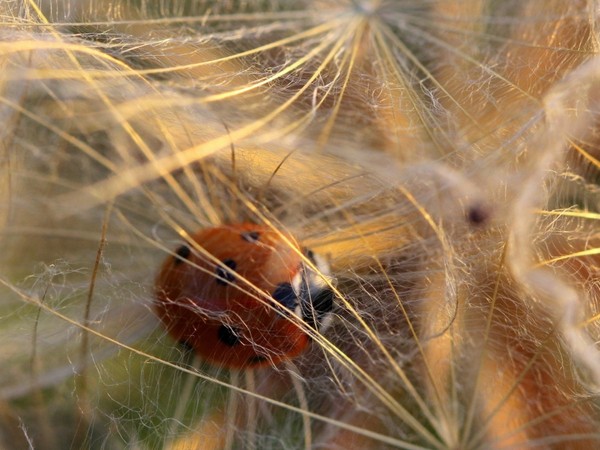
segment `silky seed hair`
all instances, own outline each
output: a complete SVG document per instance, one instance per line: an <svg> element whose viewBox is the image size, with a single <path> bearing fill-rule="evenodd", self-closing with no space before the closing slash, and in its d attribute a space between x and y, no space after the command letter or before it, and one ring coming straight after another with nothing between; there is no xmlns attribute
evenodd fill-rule
<svg viewBox="0 0 600 450"><path fill-rule="evenodd" d="M196 0L14 0L0 3L0 266L1 398L0 447L45 448L382 449L594 448L600 441L598 412L600 312L600 155L597 132L599 75L597 9L591 1L484 0L220 1ZM311 304L334 303L328 326L312 327L320 312L287 315L311 337L310 349L293 360L246 371L213 367L170 338L153 312L154 280L164 260L187 268L192 254L219 269L221 279L250 294L254 290L192 239L200 229L249 221L279 232L332 294ZM219 337L235 346L246 329L230 329L225 321ZM307 251L306 247L330 266L330 273ZM248 232L239 241L261 240Z"/></svg>

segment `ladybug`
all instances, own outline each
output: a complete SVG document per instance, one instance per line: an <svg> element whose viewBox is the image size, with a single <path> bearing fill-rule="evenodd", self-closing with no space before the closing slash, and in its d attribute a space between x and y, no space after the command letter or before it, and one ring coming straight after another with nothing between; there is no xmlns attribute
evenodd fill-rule
<svg viewBox="0 0 600 450"><path fill-rule="evenodd" d="M308 249L301 249L292 237L265 226L249 223L239 223L200 230L190 238L195 242L182 245L164 263L155 283L155 310L171 336L193 350L205 360L214 365L238 369L271 365L297 356L306 350L311 340L307 329L321 330L327 326L335 295L329 286L329 267L323 259ZM300 254L313 263L318 272L307 265Z"/></svg>

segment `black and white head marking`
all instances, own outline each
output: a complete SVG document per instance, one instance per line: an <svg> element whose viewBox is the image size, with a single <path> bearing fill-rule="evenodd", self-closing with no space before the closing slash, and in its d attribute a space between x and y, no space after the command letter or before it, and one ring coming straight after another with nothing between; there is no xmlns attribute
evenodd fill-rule
<svg viewBox="0 0 600 450"><path fill-rule="evenodd" d="M307 265L303 264L301 269L293 280L292 284L298 294L300 311L297 313L305 322L316 330L323 331L331 324L331 312L333 308L334 293L330 286L330 269L325 259L310 250L306 250L305 254L310 261L315 265L318 271L315 271Z"/></svg>

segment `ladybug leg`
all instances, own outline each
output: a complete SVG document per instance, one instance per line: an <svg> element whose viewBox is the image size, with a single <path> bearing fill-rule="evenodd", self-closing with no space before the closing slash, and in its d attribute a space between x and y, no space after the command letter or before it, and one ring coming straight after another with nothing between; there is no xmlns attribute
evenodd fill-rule
<svg viewBox="0 0 600 450"><path fill-rule="evenodd" d="M185 353L191 353L195 351L194 347L186 340L181 340L177 343L184 349Z"/></svg>

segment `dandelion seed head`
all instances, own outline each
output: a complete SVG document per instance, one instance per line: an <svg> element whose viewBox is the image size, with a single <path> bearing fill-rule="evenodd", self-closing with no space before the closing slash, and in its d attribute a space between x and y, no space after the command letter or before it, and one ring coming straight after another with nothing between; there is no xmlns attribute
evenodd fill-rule
<svg viewBox="0 0 600 450"><path fill-rule="evenodd" d="M49 448L82 447L196 448L465 448L592 447L598 443L598 321L600 305L598 243L600 153L598 143L596 12L583 1L504 1L332 1L268 2L51 0L38 2L23 0L0 4L0 242L0 313L3 417L0 437L11 436L24 447L47 441ZM310 344L298 357L279 362L260 339L248 340L251 322L205 306L206 319L222 321L215 338L231 348L254 344L256 368L237 371L209 363L174 338L155 313L155 281L165 260L180 268L213 254L192 243L197 232L238 223L254 223L262 232L243 234L238 244L260 245L266 229L277 234L315 275L311 278L325 294L313 303L333 306L325 327L310 327L321 317L297 314L292 294L317 294L293 280L278 280L281 320L307 319ZM240 260L223 256L209 273L227 286L244 284Z"/></svg>

